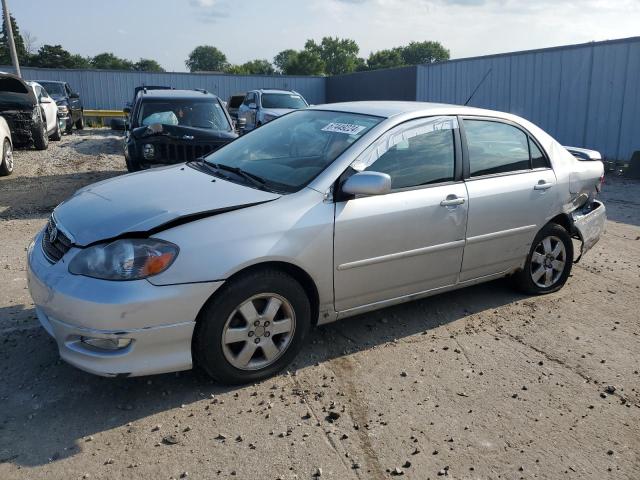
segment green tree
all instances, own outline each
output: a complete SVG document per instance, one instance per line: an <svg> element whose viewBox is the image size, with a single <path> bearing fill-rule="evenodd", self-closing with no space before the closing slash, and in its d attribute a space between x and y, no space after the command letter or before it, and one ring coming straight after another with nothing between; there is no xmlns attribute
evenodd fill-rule
<svg viewBox="0 0 640 480"><path fill-rule="evenodd" d="M367 70L373 70L391 68L402 66L405 64L402 55L402 48L394 48L392 49L381 50L370 54L367 61Z"/></svg>
<svg viewBox="0 0 640 480"><path fill-rule="evenodd" d="M191 72L206 71L224 71L228 66L226 55L224 53L214 46L203 45L195 48L189 55L185 63Z"/></svg>
<svg viewBox="0 0 640 480"><path fill-rule="evenodd" d="M97 55L92 58L90 63L91 63L92 68L98 69L121 70L134 70L134 63L128 60L120 58L109 52L105 52Z"/></svg>
<svg viewBox="0 0 640 480"><path fill-rule="evenodd" d="M271 75L275 74L275 70L272 64L268 60L264 59L256 59L251 61L247 62L242 65L247 74L258 75Z"/></svg>
<svg viewBox="0 0 640 480"><path fill-rule="evenodd" d="M287 65L284 73L288 75L322 75L325 71L325 64L321 58L317 53L306 50L304 50L296 54L295 58Z"/></svg>
<svg viewBox="0 0 640 480"><path fill-rule="evenodd" d="M141 58L139 61L134 64L134 70L140 71L151 72L165 72L164 68L156 61L152 59Z"/></svg>
<svg viewBox="0 0 640 480"><path fill-rule="evenodd" d="M286 72L290 64L295 61L298 54L296 50L291 49L287 49L278 53L274 58L273 63L277 69L280 74Z"/></svg>
<svg viewBox="0 0 640 480"><path fill-rule="evenodd" d="M68 68L83 69L87 69L91 68L91 57L84 57L78 54L71 54L71 66Z"/></svg>
<svg viewBox="0 0 640 480"><path fill-rule="evenodd" d="M10 21L12 28L18 59L20 64L29 64L29 55L26 49L24 41L21 35L16 21L12 14L10 16ZM0 64L5 65L11 65L11 61L8 38L6 30L6 23L3 14L2 23L2 28L0 34Z"/></svg>
<svg viewBox="0 0 640 480"><path fill-rule="evenodd" d="M78 59L60 45L52 45L44 44L32 58L32 65L43 68L78 68L76 64Z"/></svg>
<svg viewBox="0 0 640 480"><path fill-rule="evenodd" d="M323 61L325 68L324 72L329 75L336 75L348 73L355 71L358 65L358 58L359 48L356 42L351 39L341 39L337 37L324 37L318 45L314 40L308 40L305 44L305 51L316 54Z"/></svg>
<svg viewBox="0 0 640 480"><path fill-rule="evenodd" d="M450 59L450 52L441 43L434 41L424 41L422 42L411 42L406 46L401 48L401 54L405 65L414 65L444 61Z"/></svg>

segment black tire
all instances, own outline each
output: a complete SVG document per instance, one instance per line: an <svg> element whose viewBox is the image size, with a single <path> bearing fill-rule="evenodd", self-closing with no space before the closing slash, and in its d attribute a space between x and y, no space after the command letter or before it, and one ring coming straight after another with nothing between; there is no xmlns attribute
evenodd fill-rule
<svg viewBox="0 0 640 480"><path fill-rule="evenodd" d="M65 132L67 134L72 134L73 123L72 118L70 113L66 121Z"/></svg>
<svg viewBox="0 0 640 480"><path fill-rule="evenodd" d="M75 123L76 129L79 130L83 130L85 125L84 122L84 120L83 111L80 112L80 117Z"/></svg>
<svg viewBox="0 0 640 480"><path fill-rule="evenodd" d="M55 141L60 141L62 137L62 135L60 127L60 123L57 119L56 122L56 126L54 131L50 137L50 140Z"/></svg>
<svg viewBox="0 0 640 480"><path fill-rule="evenodd" d="M513 275L514 286L519 290L527 294L537 295L555 292L561 289L566 282L571 272L573 261L573 244L569 233L560 225L553 223L549 223L539 231L533 242L525 264L524 268ZM553 253L557 248L564 263L560 269L556 269ZM549 241L548 248L552 252L546 252L544 243L545 239ZM544 272L538 280L533 279L542 271ZM551 278L547 286L546 278ZM540 259L544 259L541 263Z"/></svg>
<svg viewBox="0 0 640 480"><path fill-rule="evenodd" d="M128 172L136 172L144 169L137 159L133 158L129 155L125 155L125 160Z"/></svg>
<svg viewBox="0 0 640 480"><path fill-rule="evenodd" d="M290 363L303 345L311 325L311 311L309 299L304 289L295 279L283 272L265 269L248 273L232 280L223 286L205 305L199 314L192 344L194 362L212 377L223 384L238 384L254 382L274 375ZM276 332L270 339L264 327L259 334L260 326L255 327L255 331L248 334L248 338L252 338L257 346L252 346L254 353L250 361L257 357L258 362L268 362L266 354L260 344L261 338L264 345L270 341L275 344L280 341L279 353L271 362L260 368L248 369L237 368L227 358L222 340L225 327L239 307L249 300L261 295L275 295L287 301L277 308L289 308L292 313L292 332L286 333L288 339L283 342ZM251 340L241 340L240 350L246 346L251 344ZM263 312L259 318L267 318L265 305ZM246 327L254 329L247 320ZM269 322L263 320L265 328ZM271 327L279 323L274 320Z"/></svg>
<svg viewBox="0 0 640 480"><path fill-rule="evenodd" d="M46 128L46 122L44 117L41 113L41 116L36 120L34 122L32 126L32 134L34 145L37 150L46 150L48 146L49 139Z"/></svg>
<svg viewBox="0 0 640 480"><path fill-rule="evenodd" d="M13 152L11 143L9 139L5 137L3 144L2 153L0 159L0 176L6 176L10 175L13 171L14 166L13 159Z"/></svg>

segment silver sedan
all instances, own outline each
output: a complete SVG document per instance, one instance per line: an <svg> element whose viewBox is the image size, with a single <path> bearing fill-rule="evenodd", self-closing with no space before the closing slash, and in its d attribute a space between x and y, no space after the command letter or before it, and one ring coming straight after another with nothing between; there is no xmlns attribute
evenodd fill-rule
<svg viewBox="0 0 640 480"><path fill-rule="evenodd" d="M583 150L571 152L530 122L510 114L457 106L409 102L357 102L320 106L288 114L236 140L202 160L124 176L85 187L57 207L28 250L28 284L42 325L56 339L62 359L84 370L106 376L146 375L188 369L197 364L222 383L251 382L272 375L290 362L303 345L310 328L361 313L506 276L520 289L532 295L558 291L568 279L575 257L587 251L600 237L605 221L605 207L595 199L603 178L603 166L596 151Z"/></svg>

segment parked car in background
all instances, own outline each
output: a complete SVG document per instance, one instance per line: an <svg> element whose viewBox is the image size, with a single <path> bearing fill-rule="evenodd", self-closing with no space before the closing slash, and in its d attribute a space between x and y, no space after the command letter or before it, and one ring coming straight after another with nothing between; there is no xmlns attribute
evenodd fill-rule
<svg viewBox="0 0 640 480"><path fill-rule="evenodd" d="M0 115L0 141L2 145L2 150L0 153L0 176L5 176L10 175L13 171L14 166L12 141L11 132L5 119Z"/></svg>
<svg viewBox="0 0 640 480"><path fill-rule="evenodd" d="M467 107L413 102L357 102L333 104L292 112L223 147L203 159L178 166L118 177L81 189L55 209L47 225L28 249L28 284L40 322L57 341L62 359L87 371L108 376L142 375L188 369L195 363L224 383L254 382L284 368L300 350L311 327L380 308L507 276L523 291L533 295L558 291L568 280L574 260L572 236L580 241L582 254L596 243L604 229L605 205L594 199L602 184L603 166L600 161L580 161L540 128L515 115Z"/></svg>
<svg viewBox="0 0 640 480"><path fill-rule="evenodd" d="M0 114L6 122L11 132L12 140L12 145L27 147L33 146L40 151L48 148L48 135L46 121L44 112L36 97L32 88L20 78L12 74L0 74Z"/></svg>
<svg viewBox="0 0 640 480"><path fill-rule="evenodd" d="M305 99L298 93L294 91L273 89L260 89L247 92L242 103L238 108L238 118L243 119L245 131L250 131L280 116L295 110L307 108L309 106Z"/></svg>
<svg viewBox="0 0 640 480"><path fill-rule="evenodd" d="M230 116L217 96L202 90L149 89L143 88L137 91L132 107L125 108L128 115L124 146L124 153L128 170L137 171L154 165L171 164L190 161L209 154L237 137Z"/></svg>
<svg viewBox="0 0 640 480"><path fill-rule="evenodd" d="M64 122L66 133L71 133L74 125L79 131L84 128L83 104L79 94L73 90L67 82L60 81L40 80L35 80L45 88L47 92L56 102L61 120Z"/></svg>
<svg viewBox="0 0 640 480"><path fill-rule="evenodd" d="M38 82L27 81L26 83L30 86L42 110L48 135L51 140L57 141L61 140L61 130L62 128L57 105L55 101L51 98L43 87Z"/></svg>

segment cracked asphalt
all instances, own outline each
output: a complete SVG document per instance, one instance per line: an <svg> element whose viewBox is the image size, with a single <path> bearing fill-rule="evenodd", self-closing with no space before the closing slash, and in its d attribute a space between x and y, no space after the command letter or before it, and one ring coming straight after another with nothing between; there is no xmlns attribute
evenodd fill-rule
<svg viewBox="0 0 640 480"><path fill-rule="evenodd" d="M0 181L0 479L168 479L172 478L305 479L384 479L395 477L414 479L639 479L640 470L640 182L607 177L603 194L609 216L605 237L575 267L567 285L559 293L541 297L526 297L512 291L506 281L498 281L379 311L318 328L290 371L258 384L231 388L217 385L198 371L130 379L107 379L86 374L60 361L54 343L38 325L25 281L25 249L54 206L81 186L125 172L118 134L106 130L88 130L51 143L48 152L17 151L15 174Z"/></svg>

